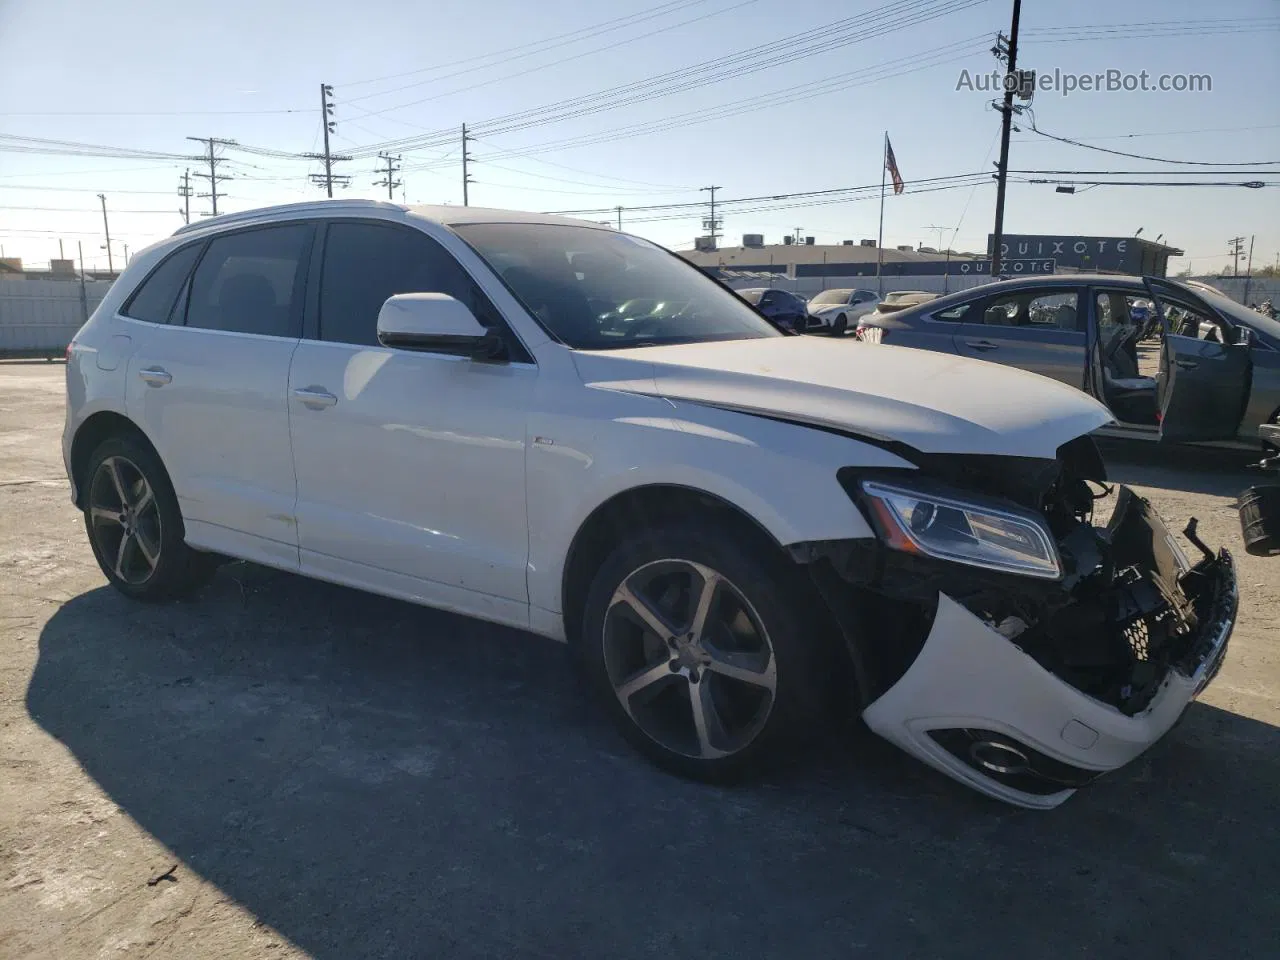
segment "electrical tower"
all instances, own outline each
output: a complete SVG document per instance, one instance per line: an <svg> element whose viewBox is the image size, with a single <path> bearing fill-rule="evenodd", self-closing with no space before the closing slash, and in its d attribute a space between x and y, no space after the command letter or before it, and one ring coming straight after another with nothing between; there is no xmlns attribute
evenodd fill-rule
<svg viewBox="0 0 1280 960"><path fill-rule="evenodd" d="M183 199L185 205L177 211L184 217L184 223L190 223L190 199L193 194L190 184L190 169L185 169L182 180L177 192L179 197Z"/></svg>
<svg viewBox="0 0 1280 960"><path fill-rule="evenodd" d="M1232 273L1233 277L1238 276L1238 259L1243 253L1244 237L1240 236L1228 240L1229 252L1233 258L1233 268Z"/></svg>
<svg viewBox="0 0 1280 960"><path fill-rule="evenodd" d="M474 158L470 154L468 146L475 139L468 135L465 122L462 126L462 176L463 206L469 205L469 185L475 182L469 175L469 163L474 162Z"/></svg>
<svg viewBox="0 0 1280 960"><path fill-rule="evenodd" d="M375 181L374 186L385 186L388 191L388 198L394 200L394 188L402 186L402 181L394 180L395 174L399 171L401 158L399 155L393 157L387 153L381 152L377 155L386 164L385 168L377 171L384 174L384 179Z"/></svg>
<svg viewBox="0 0 1280 960"><path fill-rule="evenodd" d="M703 227L710 240L712 250L718 249L718 240L720 236L720 229L722 222L716 215L716 203L715 199L716 191L722 188L718 184L700 188L700 192L709 192L709 216L703 219Z"/></svg>
<svg viewBox="0 0 1280 960"><path fill-rule="evenodd" d="M334 175L333 170L333 163L352 160L350 156L332 154L330 143L330 134L336 133L336 124L332 117L334 113L333 94L333 86L322 83L321 88L322 109L323 153L312 153L302 154L307 158L321 161L323 165L323 173L315 173L308 175L313 183L324 186L327 196L332 199L334 183L344 188L350 186L350 177L345 175Z"/></svg>
<svg viewBox="0 0 1280 960"><path fill-rule="evenodd" d="M202 159L208 164L209 172L193 174L198 178L209 180L209 192L196 194L199 198L209 198L211 202L211 215L217 216L218 212L218 183L229 180L233 178L228 175L218 173L218 165L225 162L225 158L218 156L215 148L221 146L237 146L237 141L213 138L186 137L187 139L205 144L207 152Z"/></svg>

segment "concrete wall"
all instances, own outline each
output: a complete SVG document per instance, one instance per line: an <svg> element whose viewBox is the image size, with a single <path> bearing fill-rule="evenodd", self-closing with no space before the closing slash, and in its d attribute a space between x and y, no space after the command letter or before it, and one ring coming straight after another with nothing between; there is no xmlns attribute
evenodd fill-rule
<svg viewBox="0 0 1280 960"><path fill-rule="evenodd" d="M1268 278L1264 279L1254 278L1247 280L1243 277L1235 278L1225 278L1217 276L1204 276L1189 278L1171 278L1176 279L1194 279L1208 284L1241 303L1246 303L1245 294L1246 283L1248 288L1247 305L1260 303L1269 299L1280 309L1280 279Z"/></svg>
<svg viewBox="0 0 1280 960"><path fill-rule="evenodd" d="M85 282L83 301L80 282L21 279L0 279L0 357L59 356L63 354L68 343L101 301L112 284L107 281Z"/></svg>

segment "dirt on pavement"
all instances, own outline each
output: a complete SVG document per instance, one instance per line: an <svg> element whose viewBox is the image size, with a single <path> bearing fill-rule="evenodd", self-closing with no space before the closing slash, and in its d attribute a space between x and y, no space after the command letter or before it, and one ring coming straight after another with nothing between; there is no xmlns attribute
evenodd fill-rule
<svg viewBox="0 0 1280 960"><path fill-rule="evenodd" d="M709 788L667 777L631 753L583 697L562 646L529 635L241 564L228 565L196 600L164 607L134 604L105 587L68 494L58 446L64 407L61 364L0 364L0 957L200 957L599 957L1276 957L1280 913L1280 562L1243 555L1233 499L1253 478L1235 455L1107 447L1113 478L1136 485L1172 523L1196 514L1204 540L1236 548L1244 606L1220 677L1173 732L1143 757L1047 814L1018 810L979 797L866 734L836 735L802 766L742 788Z"/></svg>

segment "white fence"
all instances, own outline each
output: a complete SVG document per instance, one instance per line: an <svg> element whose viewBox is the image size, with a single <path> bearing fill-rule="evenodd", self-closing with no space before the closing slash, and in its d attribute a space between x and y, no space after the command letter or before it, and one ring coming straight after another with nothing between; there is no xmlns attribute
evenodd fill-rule
<svg viewBox="0 0 1280 960"><path fill-rule="evenodd" d="M108 281L89 281L82 287L78 281L57 281L22 279L0 279L0 357L27 357L60 356L72 338L105 295L112 284Z"/></svg>

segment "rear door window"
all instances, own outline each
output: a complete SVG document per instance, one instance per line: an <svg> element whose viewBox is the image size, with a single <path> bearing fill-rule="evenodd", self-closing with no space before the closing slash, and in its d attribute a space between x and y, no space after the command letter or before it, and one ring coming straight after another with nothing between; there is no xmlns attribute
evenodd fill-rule
<svg viewBox="0 0 1280 960"><path fill-rule="evenodd" d="M124 316L153 323L166 323L195 262L202 244L197 243L186 246L171 254L156 267L133 294L121 311Z"/></svg>
<svg viewBox="0 0 1280 960"><path fill-rule="evenodd" d="M1066 332L1081 332L1083 328L1083 317L1078 308L1078 292L1073 290L1060 292L1037 292L1031 291L995 297L987 303L982 316L983 325L1016 327L1031 330Z"/></svg>
<svg viewBox="0 0 1280 960"><path fill-rule="evenodd" d="M211 241L194 274L186 318L187 327L282 337L299 337L306 264L313 228L310 224L290 224L218 236Z"/></svg>

